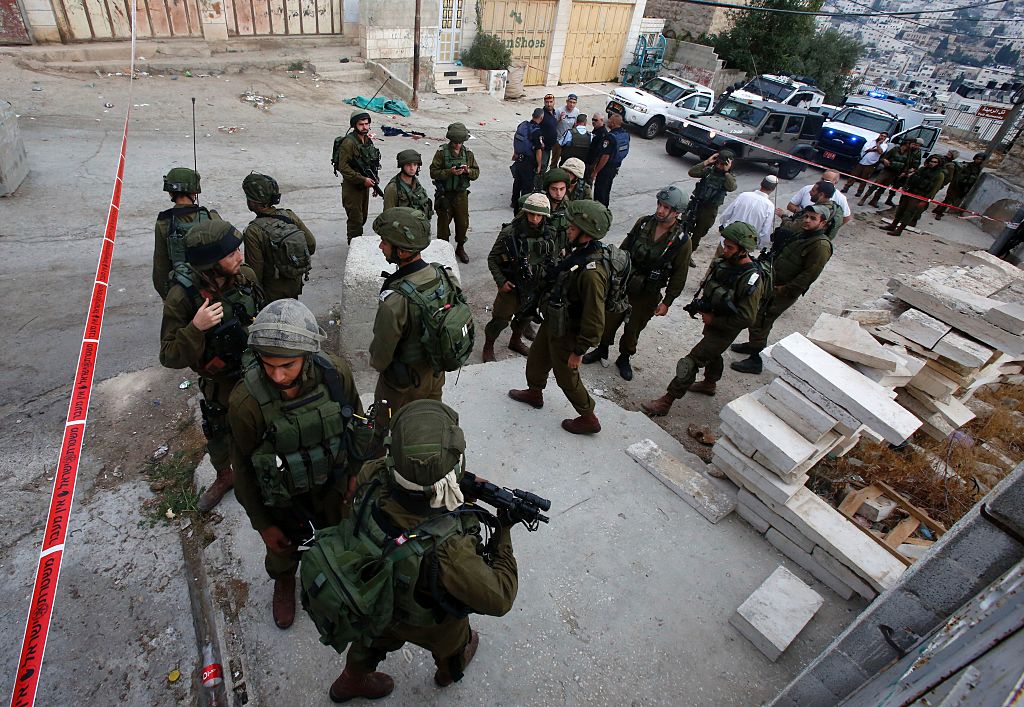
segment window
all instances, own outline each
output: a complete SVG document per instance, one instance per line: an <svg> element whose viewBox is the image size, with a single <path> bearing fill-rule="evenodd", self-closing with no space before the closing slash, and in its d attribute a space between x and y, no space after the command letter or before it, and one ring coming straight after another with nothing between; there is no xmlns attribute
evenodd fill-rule
<svg viewBox="0 0 1024 707"><path fill-rule="evenodd" d="M762 128L762 132L765 134L781 132L783 126L784 116L780 115L773 115L765 122Z"/></svg>
<svg viewBox="0 0 1024 707"><path fill-rule="evenodd" d="M785 131L786 134L800 134L804 118L801 116L790 116L786 124Z"/></svg>

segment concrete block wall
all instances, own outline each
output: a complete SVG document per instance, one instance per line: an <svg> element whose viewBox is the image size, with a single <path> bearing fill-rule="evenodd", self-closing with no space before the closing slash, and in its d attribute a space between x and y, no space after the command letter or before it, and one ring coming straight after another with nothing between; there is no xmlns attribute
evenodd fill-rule
<svg viewBox="0 0 1024 707"><path fill-rule="evenodd" d="M904 636L902 648L910 648L914 636L923 637L1005 572L1024 558L1024 466L1023 462L999 484L904 573L895 586L881 595L770 703L771 707L835 704L853 692L864 682L898 657L896 652L884 639L879 626L887 626L895 630L897 636Z"/></svg>
<svg viewBox="0 0 1024 707"><path fill-rule="evenodd" d="M1013 183L1002 177L987 171L983 174L965 201L964 208L1009 221L1014 221L1018 209L1024 206L1024 188ZM986 220L978 224L987 232L994 236L1002 232L1002 224L991 222Z"/></svg>
<svg viewBox="0 0 1024 707"><path fill-rule="evenodd" d="M49 43L61 41L56 18L49 0L22 0L23 6L29 26L30 35L35 43Z"/></svg>

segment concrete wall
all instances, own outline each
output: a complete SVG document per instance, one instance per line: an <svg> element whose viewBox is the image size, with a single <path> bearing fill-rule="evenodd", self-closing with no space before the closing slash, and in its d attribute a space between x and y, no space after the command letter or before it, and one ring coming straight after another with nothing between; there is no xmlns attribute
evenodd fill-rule
<svg viewBox="0 0 1024 707"><path fill-rule="evenodd" d="M923 558L909 568L894 587L878 597L852 624L777 696L770 707L780 707L836 704L899 656L884 639L879 626L895 628L897 639L902 636L901 648L908 649L916 639L912 636L924 636L944 622L955 611L1024 557L1024 466L1023 462L938 541Z"/></svg>
<svg viewBox="0 0 1024 707"><path fill-rule="evenodd" d="M1021 207L1024 207L1024 188L990 172L984 172L964 203L965 208L1005 221L1013 221ZM1003 226L999 223L981 220L977 222L986 232L995 236L1001 233Z"/></svg>

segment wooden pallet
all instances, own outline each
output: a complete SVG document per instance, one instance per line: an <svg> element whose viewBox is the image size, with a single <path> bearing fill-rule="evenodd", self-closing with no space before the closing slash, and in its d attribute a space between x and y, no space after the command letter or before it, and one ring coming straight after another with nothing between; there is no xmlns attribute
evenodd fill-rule
<svg viewBox="0 0 1024 707"><path fill-rule="evenodd" d="M837 509L858 528L895 557L908 566L914 562L914 558L908 558L897 550L900 545L907 542L918 545L931 544L931 542L910 537L924 524L938 539L947 531L944 526L931 518L884 482L877 481L861 489L849 494ZM885 535L866 528L854 520L854 515L866 501L875 499L884 496L896 502L898 508L908 516Z"/></svg>

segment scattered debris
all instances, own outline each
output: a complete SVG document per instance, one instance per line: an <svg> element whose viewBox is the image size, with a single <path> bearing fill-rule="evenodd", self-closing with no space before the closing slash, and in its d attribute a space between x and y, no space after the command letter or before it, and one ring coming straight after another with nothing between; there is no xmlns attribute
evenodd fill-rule
<svg viewBox="0 0 1024 707"><path fill-rule="evenodd" d="M687 429L688 435L701 443L709 446L714 444L717 438L713 431L708 426L704 425L690 424Z"/></svg>
<svg viewBox="0 0 1024 707"><path fill-rule="evenodd" d="M178 669L174 669L168 674L167 679L169 683L173 684L177 682L181 677L181 673Z"/></svg>
<svg viewBox="0 0 1024 707"><path fill-rule="evenodd" d="M163 444L154 451L152 457L154 460L158 460L165 456L168 452L169 448L167 444Z"/></svg>
<svg viewBox="0 0 1024 707"><path fill-rule="evenodd" d="M257 93L250 89L240 96L240 100L251 104L255 107L261 110L266 111L277 102L285 98L284 94L279 94L275 96L265 96Z"/></svg>
<svg viewBox="0 0 1024 707"><path fill-rule="evenodd" d="M188 389L191 385L191 381L186 379L181 382L178 387L183 390Z"/></svg>

